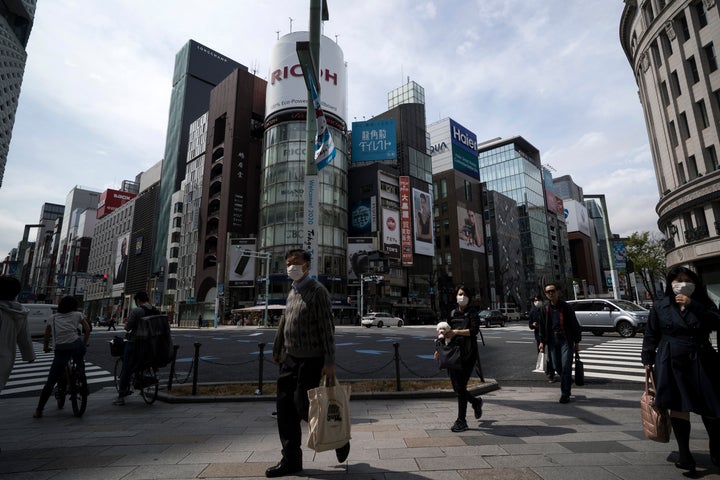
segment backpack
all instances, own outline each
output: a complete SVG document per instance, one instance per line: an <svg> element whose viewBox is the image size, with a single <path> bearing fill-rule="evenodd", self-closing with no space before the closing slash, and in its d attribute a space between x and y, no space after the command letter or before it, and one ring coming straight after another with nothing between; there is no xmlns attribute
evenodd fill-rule
<svg viewBox="0 0 720 480"><path fill-rule="evenodd" d="M155 368L162 368L169 364L173 357L174 353L174 347L167 315L161 313L155 308L149 308L141 306L147 314L139 319L134 334L133 338L136 343L136 348L141 356L142 364Z"/></svg>

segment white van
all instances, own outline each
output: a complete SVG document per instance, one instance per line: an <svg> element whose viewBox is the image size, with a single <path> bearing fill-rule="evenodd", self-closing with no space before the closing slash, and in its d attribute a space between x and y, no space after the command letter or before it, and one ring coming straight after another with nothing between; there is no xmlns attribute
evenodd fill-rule
<svg viewBox="0 0 720 480"><path fill-rule="evenodd" d="M509 321L519 321L520 319L520 313L516 308L510 307L503 307L498 309L505 318Z"/></svg>
<svg viewBox="0 0 720 480"><path fill-rule="evenodd" d="M51 318L53 314L57 313L57 305L47 304L22 304L23 307L29 311L27 319L28 321L28 327L31 337L43 337L47 323Z"/></svg>

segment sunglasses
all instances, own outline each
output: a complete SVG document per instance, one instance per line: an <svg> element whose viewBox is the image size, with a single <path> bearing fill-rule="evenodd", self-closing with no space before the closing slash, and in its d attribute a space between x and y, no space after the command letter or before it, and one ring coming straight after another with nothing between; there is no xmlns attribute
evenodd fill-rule
<svg viewBox="0 0 720 480"><path fill-rule="evenodd" d="M549 289L551 290L546 290L545 293L548 294L553 294L557 291L554 289Z"/></svg>

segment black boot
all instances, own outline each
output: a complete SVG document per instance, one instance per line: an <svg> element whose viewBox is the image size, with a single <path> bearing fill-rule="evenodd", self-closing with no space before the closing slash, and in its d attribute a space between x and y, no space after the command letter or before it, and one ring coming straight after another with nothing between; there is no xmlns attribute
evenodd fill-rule
<svg viewBox="0 0 720 480"><path fill-rule="evenodd" d="M709 449L712 463L716 466L720 466L720 418L715 418L703 416L702 419L707 431L709 438Z"/></svg>
<svg viewBox="0 0 720 480"><path fill-rule="evenodd" d="M675 466L680 469L687 470L691 473L695 472L696 465L694 459L690 453L689 444L691 425L689 420L671 417L671 422L673 431L678 445L679 455L679 460L675 462Z"/></svg>

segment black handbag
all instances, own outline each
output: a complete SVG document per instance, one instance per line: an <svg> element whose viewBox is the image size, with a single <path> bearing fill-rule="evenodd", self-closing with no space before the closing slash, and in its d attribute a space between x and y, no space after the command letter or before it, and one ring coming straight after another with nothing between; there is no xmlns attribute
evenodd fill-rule
<svg viewBox="0 0 720 480"><path fill-rule="evenodd" d="M452 343L449 345L438 345L436 350L438 358L439 369L458 370L462 368L462 349L460 345L456 343Z"/></svg>
<svg viewBox="0 0 720 480"><path fill-rule="evenodd" d="M585 382L584 381L584 367L583 363L580 359L579 352L575 352L575 385L579 386L583 386Z"/></svg>

